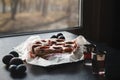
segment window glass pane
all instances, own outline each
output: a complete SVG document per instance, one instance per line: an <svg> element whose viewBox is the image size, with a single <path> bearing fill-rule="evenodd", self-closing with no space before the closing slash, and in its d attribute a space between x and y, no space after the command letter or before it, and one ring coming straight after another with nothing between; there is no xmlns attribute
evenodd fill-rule
<svg viewBox="0 0 120 80"><path fill-rule="evenodd" d="M0 0L0 35L3 34L17 33L22 32L40 31L51 30L62 29L67 28L74 27L78 26L80 18L79 13L82 13L80 12L79 11L81 7L81 3L79 6L80 0Z"/></svg>

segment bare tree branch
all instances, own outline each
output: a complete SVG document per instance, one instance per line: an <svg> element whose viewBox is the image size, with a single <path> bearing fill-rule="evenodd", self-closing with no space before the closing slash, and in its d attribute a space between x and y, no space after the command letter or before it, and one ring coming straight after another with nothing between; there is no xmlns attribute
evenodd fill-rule
<svg viewBox="0 0 120 80"><path fill-rule="evenodd" d="M43 16L45 17L47 14L48 4L48 0L43 0L43 4L42 15Z"/></svg>
<svg viewBox="0 0 120 80"><path fill-rule="evenodd" d="M2 7L2 12L5 13L6 11L6 5L5 0L0 0L2 1L3 9Z"/></svg>
<svg viewBox="0 0 120 80"><path fill-rule="evenodd" d="M19 0L11 0L11 19L14 20L15 20L15 16L17 11L17 7Z"/></svg>

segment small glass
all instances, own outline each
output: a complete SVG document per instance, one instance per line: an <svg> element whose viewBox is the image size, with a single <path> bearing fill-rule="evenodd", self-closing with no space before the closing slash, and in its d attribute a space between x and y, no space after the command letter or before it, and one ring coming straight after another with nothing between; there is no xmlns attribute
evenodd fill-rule
<svg viewBox="0 0 120 80"><path fill-rule="evenodd" d="M98 74L100 75L104 75L105 73L105 57L106 51L102 51L104 52L100 52L97 56L97 59L99 71Z"/></svg>
<svg viewBox="0 0 120 80"><path fill-rule="evenodd" d="M86 44L85 47L86 47L86 51L84 53L84 65L88 66L92 66L92 63L93 53L96 49L96 45L94 44Z"/></svg>
<svg viewBox="0 0 120 80"><path fill-rule="evenodd" d="M93 56L92 65L93 74L104 75L105 73L105 57L106 51L99 51L98 53Z"/></svg>

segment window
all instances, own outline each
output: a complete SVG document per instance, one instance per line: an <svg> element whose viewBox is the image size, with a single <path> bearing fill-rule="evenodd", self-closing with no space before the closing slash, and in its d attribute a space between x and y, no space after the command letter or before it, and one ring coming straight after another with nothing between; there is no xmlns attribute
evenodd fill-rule
<svg viewBox="0 0 120 80"><path fill-rule="evenodd" d="M38 31L54 30L70 28L77 27L81 25L81 0L0 0L0 35L10 34L17 33L29 32Z"/></svg>

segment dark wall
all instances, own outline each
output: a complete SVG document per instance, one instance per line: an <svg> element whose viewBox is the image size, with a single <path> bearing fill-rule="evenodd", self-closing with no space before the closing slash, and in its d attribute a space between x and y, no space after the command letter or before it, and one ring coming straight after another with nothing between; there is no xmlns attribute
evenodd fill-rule
<svg viewBox="0 0 120 80"><path fill-rule="evenodd" d="M119 0L115 0L114 3L115 3L114 14L114 22L113 35L114 33L113 38L113 43L114 41L113 46L115 46L115 47L120 49L119 42L120 44L120 28L119 30L120 24L120 5ZM114 45L114 43L115 43L115 44Z"/></svg>
<svg viewBox="0 0 120 80"><path fill-rule="evenodd" d="M116 19L119 17L118 14L119 16L118 11L120 10L117 4L116 5L117 1L115 0L83 0L83 24L85 32L86 37L90 39L91 40L102 43L104 43L114 48L120 49L118 40L119 36L119 32L118 27L119 29L120 23L117 21L120 19Z"/></svg>

